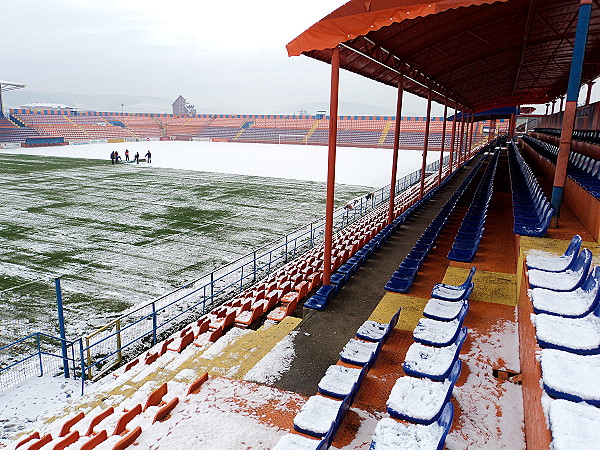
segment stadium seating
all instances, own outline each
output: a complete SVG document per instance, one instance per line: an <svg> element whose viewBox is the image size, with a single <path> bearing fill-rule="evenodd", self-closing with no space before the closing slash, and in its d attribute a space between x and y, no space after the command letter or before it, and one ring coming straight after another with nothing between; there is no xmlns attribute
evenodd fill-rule
<svg viewBox="0 0 600 450"><path fill-rule="evenodd" d="M552 206L542 191L537 180L530 168L524 160L517 148L515 144L511 142L508 149L509 169L511 183L513 202L514 226L514 233L522 235L543 237L546 233L550 224L553 212Z"/></svg>

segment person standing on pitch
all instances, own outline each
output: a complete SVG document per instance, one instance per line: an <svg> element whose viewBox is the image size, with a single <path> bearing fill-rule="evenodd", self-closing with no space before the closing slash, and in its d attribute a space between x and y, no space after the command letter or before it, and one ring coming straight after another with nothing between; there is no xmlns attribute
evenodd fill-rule
<svg viewBox="0 0 600 450"><path fill-rule="evenodd" d="M134 159L138 165L139 163L139 152L135 152L137 153L134 155Z"/></svg>
<svg viewBox="0 0 600 450"><path fill-rule="evenodd" d="M125 151L125 161L127 161L128 163L129 159L129 151L127 148Z"/></svg>
<svg viewBox="0 0 600 450"><path fill-rule="evenodd" d="M115 153L116 152L112 151L110 156L111 160L111 164L113 164L114 166L115 160Z"/></svg>
<svg viewBox="0 0 600 450"><path fill-rule="evenodd" d="M146 158L148 163L151 163L151 153L149 149L145 155Z"/></svg>

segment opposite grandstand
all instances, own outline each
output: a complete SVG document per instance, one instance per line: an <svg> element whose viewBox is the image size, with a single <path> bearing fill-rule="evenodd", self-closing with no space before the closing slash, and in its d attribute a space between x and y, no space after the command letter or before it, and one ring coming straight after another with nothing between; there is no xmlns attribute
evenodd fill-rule
<svg viewBox="0 0 600 450"><path fill-rule="evenodd" d="M317 115L237 115L207 114L185 115L138 113L118 113L87 111L11 109L9 118L0 119L0 143L14 143L27 145L46 144L48 138L63 139L67 143L78 143L101 140L116 142L147 140L209 140L213 141L326 145L328 141L329 116ZM338 121L338 146L381 148L393 148L394 116L339 116ZM401 123L401 135L400 146L404 149L422 149L424 140L426 122L424 117L403 117ZM440 149L444 122L442 117L433 117L430 126L429 146L433 149ZM473 143L478 144L487 140L490 121L480 121L474 132ZM451 122L446 121L446 148L450 147L451 139L450 131ZM509 123L502 118L498 124L498 132L506 132Z"/></svg>

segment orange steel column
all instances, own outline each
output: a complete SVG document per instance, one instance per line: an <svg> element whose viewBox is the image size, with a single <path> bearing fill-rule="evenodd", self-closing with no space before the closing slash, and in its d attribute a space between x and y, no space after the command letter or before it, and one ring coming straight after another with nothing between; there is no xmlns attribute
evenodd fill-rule
<svg viewBox="0 0 600 450"><path fill-rule="evenodd" d="M553 213L551 226L558 227L558 221L566 179L572 138L575 122L580 83L584 60L590 20L592 4L592 0L580 0L576 32L568 85L565 111L562 118L561 134L559 144L559 149L553 184L552 199Z"/></svg>
<svg viewBox="0 0 600 450"><path fill-rule="evenodd" d="M491 119L490 124L490 126L488 134L488 142L490 142L495 138L496 132L496 119Z"/></svg>
<svg viewBox="0 0 600 450"><path fill-rule="evenodd" d="M509 140L513 139L515 132L516 116L514 113L510 115L508 132L508 136Z"/></svg>
<svg viewBox="0 0 600 450"><path fill-rule="evenodd" d="M419 196L420 200L424 195L424 188L425 172L427 155L429 136L430 129L431 109L432 95L431 90L429 90L427 99L428 101L427 105L426 124L425 130L423 151L422 162L421 175Z"/></svg>
<svg viewBox="0 0 600 450"><path fill-rule="evenodd" d="M454 154L454 149L456 132L457 118L457 114L458 110L457 109L458 106L455 102L454 109L452 132L450 146L449 169L451 174L453 172Z"/></svg>
<svg viewBox="0 0 600 450"><path fill-rule="evenodd" d="M465 114L464 110L461 110L461 126L459 144L459 149L458 162L457 167L461 167L464 156L464 143L465 121Z"/></svg>
<svg viewBox="0 0 600 450"><path fill-rule="evenodd" d="M327 189L326 200L326 219L325 226L323 268L323 285L330 285L333 226L334 196L335 190L335 171L338 111L339 81L340 50L337 46L332 50L331 71L330 106L329 139L328 162Z"/></svg>
<svg viewBox="0 0 600 450"><path fill-rule="evenodd" d="M393 160L392 163L392 171L390 189L390 196L388 218L388 225L391 224L394 219L394 207L396 184L397 168L397 164L399 148L399 142L401 119L403 92L403 77L401 74L398 84L398 92L396 114L396 120L394 132Z"/></svg>
<svg viewBox="0 0 600 450"><path fill-rule="evenodd" d="M468 153L469 157L471 156L472 148L473 147L472 144L473 140L474 126L475 121L474 118L474 112L471 113L471 118L470 129L469 138Z"/></svg>
<svg viewBox="0 0 600 450"><path fill-rule="evenodd" d="M445 145L446 126L447 116L447 108L448 110L447 99L444 103L444 112L443 123L442 138L440 152L439 170L438 179L438 185L440 185L442 180L443 158L445 157L443 156Z"/></svg>

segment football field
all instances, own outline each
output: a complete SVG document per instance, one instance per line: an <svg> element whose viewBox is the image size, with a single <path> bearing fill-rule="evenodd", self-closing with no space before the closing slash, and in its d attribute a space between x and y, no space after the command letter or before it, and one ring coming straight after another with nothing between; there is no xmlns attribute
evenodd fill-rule
<svg viewBox="0 0 600 450"><path fill-rule="evenodd" d="M68 337L76 337L104 324L129 306L155 298L324 215L325 184L320 182L283 179L136 165L112 165L106 160L51 157L47 156L0 154L0 311L0 318L3 322L0 344L9 342L27 333L40 330L56 335L57 323L53 278L61 275ZM337 185L336 199L341 202L363 195L372 189L364 186Z"/></svg>

